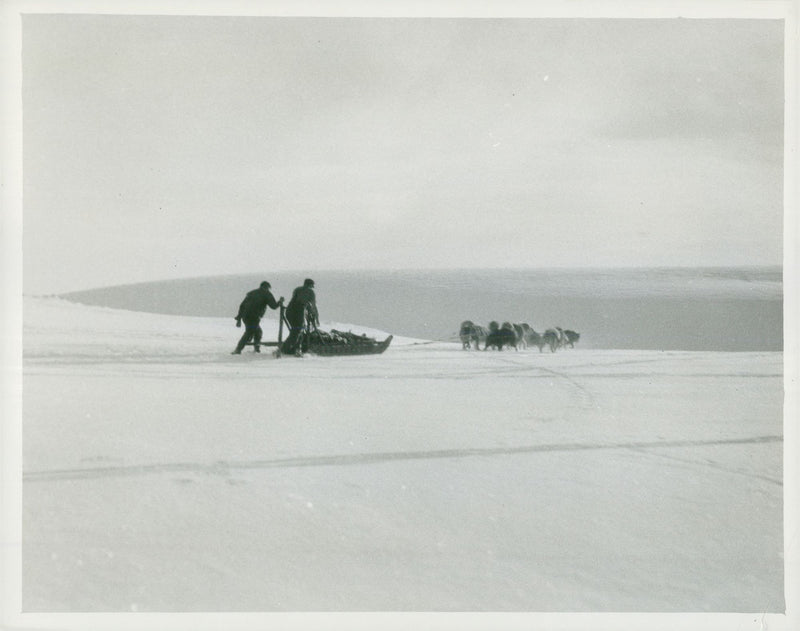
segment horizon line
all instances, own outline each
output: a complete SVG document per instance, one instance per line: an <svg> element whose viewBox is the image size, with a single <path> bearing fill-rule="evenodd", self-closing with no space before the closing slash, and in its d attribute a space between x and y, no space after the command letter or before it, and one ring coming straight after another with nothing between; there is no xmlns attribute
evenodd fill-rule
<svg viewBox="0 0 800 631"><path fill-rule="evenodd" d="M58 292L28 294L23 290L22 294L34 297L65 296L78 293L128 287L179 282L240 277L258 277L267 274L297 274L302 277L318 273L391 272L399 273L418 272L450 272L471 271L476 272L499 271L584 271L637 270L641 271L672 270L723 270L766 269L783 270L783 264L765 264L699 265L623 265L589 266L554 265L531 267L516 266L480 267L419 267L397 268L351 268L279 269L268 272L251 271L192 276L184 276L97 286Z"/></svg>

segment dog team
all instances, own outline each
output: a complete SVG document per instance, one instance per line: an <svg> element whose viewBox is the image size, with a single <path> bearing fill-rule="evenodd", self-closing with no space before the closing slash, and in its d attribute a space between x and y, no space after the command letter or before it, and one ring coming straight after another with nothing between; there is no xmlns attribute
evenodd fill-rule
<svg viewBox="0 0 800 631"><path fill-rule="evenodd" d="M571 330L565 330L559 327L550 328L541 334L536 331L526 323L516 323L504 322L501 327L497 321L492 321L487 329L468 320L461 323L459 335L463 349L468 350L474 345L475 350L480 350L480 343L484 345L483 350L495 349L500 351L505 347L512 347L516 350L524 349L530 346L538 346L540 353L546 345L554 353L558 348L574 347L574 343L579 340L580 334Z"/></svg>

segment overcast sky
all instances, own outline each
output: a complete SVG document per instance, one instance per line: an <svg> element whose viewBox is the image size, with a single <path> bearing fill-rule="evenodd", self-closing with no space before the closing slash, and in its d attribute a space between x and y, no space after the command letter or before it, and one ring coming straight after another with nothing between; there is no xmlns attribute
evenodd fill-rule
<svg viewBox="0 0 800 631"><path fill-rule="evenodd" d="M157 279L250 272L355 268L615 266L780 264L782 256L783 184L783 21L751 19L434 19L35 15L22 18L24 147L23 268L25 293L47 293Z"/></svg>

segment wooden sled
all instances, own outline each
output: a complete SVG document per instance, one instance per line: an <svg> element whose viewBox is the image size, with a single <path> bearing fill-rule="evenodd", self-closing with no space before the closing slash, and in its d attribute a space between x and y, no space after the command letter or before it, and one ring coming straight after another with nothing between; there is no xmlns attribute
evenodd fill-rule
<svg viewBox="0 0 800 631"><path fill-rule="evenodd" d="M381 354L388 348L394 336L390 335L384 340L378 341L365 335L356 335L349 332L345 333L334 330L329 333L319 330L314 323L313 319L307 314L305 320L305 325L298 339L298 347L303 350L299 354L309 353L322 356L340 356ZM285 306L281 303L278 337L278 342L259 342L258 346L276 347L275 356L280 357L284 354L292 354L283 352L283 325L290 326L285 317ZM247 346L255 346L255 342L250 342Z"/></svg>
<svg viewBox="0 0 800 631"><path fill-rule="evenodd" d="M379 354L383 353L389 346L394 336L390 335L384 340L379 342L371 338L365 338L363 342L359 342L344 344L332 344L309 341L306 352L322 356L358 355Z"/></svg>

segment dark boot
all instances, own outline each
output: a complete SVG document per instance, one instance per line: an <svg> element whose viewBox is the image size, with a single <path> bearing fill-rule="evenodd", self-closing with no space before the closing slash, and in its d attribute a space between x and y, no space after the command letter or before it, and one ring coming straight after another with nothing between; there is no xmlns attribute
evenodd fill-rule
<svg viewBox="0 0 800 631"><path fill-rule="evenodd" d="M236 347L232 354L240 354L246 345L253 339L255 334L250 325L246 321L245 331L238 342Z"/></svg>

